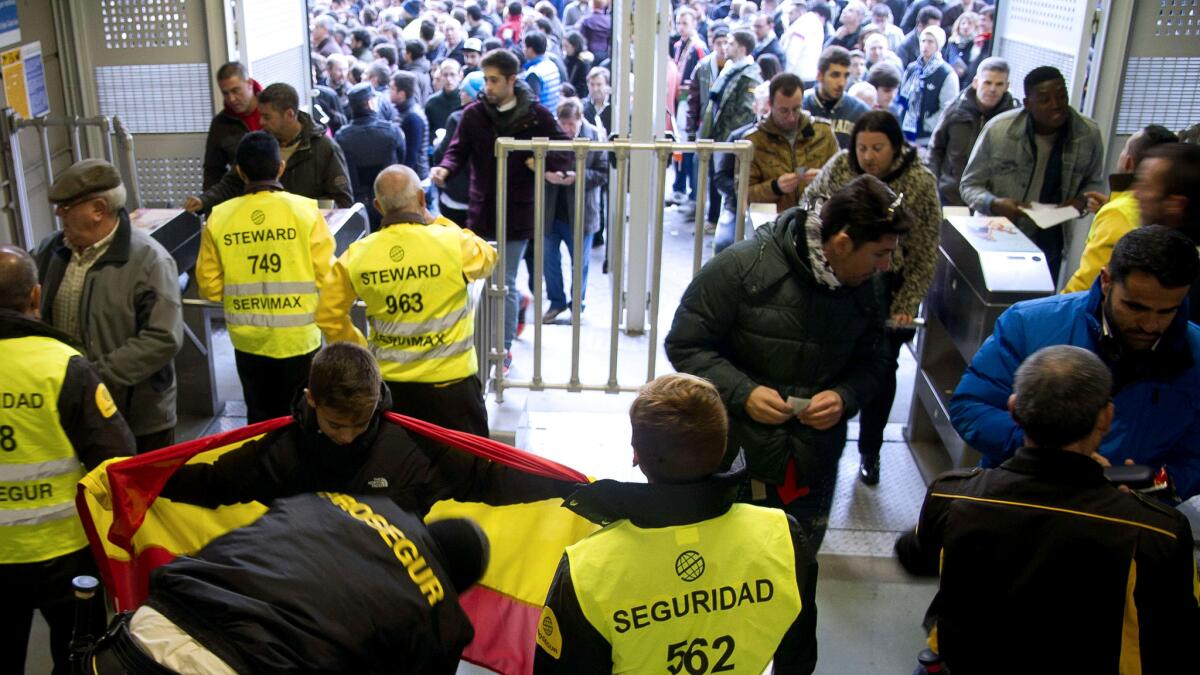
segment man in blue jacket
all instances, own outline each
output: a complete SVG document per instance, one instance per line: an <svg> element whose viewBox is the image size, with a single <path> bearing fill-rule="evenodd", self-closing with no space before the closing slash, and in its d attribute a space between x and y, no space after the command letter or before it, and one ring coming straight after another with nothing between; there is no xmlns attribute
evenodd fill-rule
<svg viewBox="0 0 1200 675"><path fill-rule="evenodd" d="M1025 358L1043 347L1059 344L1078 346L1098 354L1112 372L1115 418L1098 452L1112 464L1127 462L1165 468L1183 500L1200 492L1200 327L1187 323L1187 293L1200 272L1200 259L1193 243L1180 232L1157 225L1134 229L1115 245L1111 259L1089 291L1019 302L999 316L993 332L974 357L950 402L950 421L966 442L983 454L983 467L995 467L1013 455L1025 438L1006 408L1013 392L1013 375Z"/></svg>

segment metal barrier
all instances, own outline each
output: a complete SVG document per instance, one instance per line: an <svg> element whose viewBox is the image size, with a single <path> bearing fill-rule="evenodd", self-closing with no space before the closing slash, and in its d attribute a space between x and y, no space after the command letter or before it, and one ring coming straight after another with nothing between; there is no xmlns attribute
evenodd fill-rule
<svg viewBox="0 0 1200 675"><path fill-rule="evenodd" d="M494 305L493 348L488 352L496 401L502 402L504 388L525 388L533 390L601 391L612 393L637 390L637 386L622 386L617 380L618 338L622 309L625 250L626 199L619 199L612 206L609 224L612 300L608 380L602 384L583 384L580 379L580 321L582 265L572 262L572 341L570 381L552 384L542 379L542 289L544 268L545 160L547 152L573 152L577 187L583 188L588 151L612 152L616 165L617 194L624 194L633 153L652 154L657 164L657 180L653 195L654 223L652 238L654 248L652 287L649 298L650 323L646 382L655 376L660 300L666 171L674 152L695 152L698 160L697 176L706 177L714 152L734 153L738 178L735 241L744 239L752 143L744 141L718 143L713 141L679 142L664 141L635 142L620 138L607 141L552 141L547 138L520 140L505 137L497 139L494 149L497 163L496 192L498 261L486 299ZM533 377L530 381L506 381L503 366L505 356L504 335L506 247L507 161L510 152L532 151L534 163L534 276L533 283L535 312ZM707 180L701 179L698 187L692 276L699 271L702 259ZM575 189L573 248L577 256L588 255L582 248L586 189Z"/></svg>
<svg viewBox="0 0 1200 675"><path fill-rule="evenodd" d="M4 144L9 180L7 184L10 194L9 207L17 224L21 246L29 248L37 243L34 236L20 137L22 129L33 129L38 131L42 170L48 191L54 180L53 161L60 153L51 153L48 130L53 127L66 128L71 143L70 148L72 163L85 159L88 153L81 132L93 127L100 133L104 159L114 164L122 176L127 193L127 209L132 212L141 205L132 135L125 129L118 117L42 117L30 120L22 118L8 107L0 111L0 140ZM59 225L53 204L46 202L51 224ZM114 153L114 135L117 141Z"/></svg>

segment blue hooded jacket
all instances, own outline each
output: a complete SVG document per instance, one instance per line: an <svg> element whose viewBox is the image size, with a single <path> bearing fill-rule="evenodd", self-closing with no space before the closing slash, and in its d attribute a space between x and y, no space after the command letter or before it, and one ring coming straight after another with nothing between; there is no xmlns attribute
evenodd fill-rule
<svg viewBox="0 0 1200 675"><path fill-rule="evenodd" d="M1099 318L1102 295L1098 278L1089 291L1019 302L1000 315L993 332L973 358L951 399L949 412L953 426L966 442L983 455L982 466L995 468L1023 445L1023 435L1007 409L1016 370L1024 359L1043 347L1066 344L1084 348L1105 357L1099 345L1102 330ZM1183 500L1200 493L1200 367L1193 356L1200 353L1200 327L1189 323L1186 300L1157 346L1158 355L1148 373L1140 374L1118 389L1113 398L1116 415L1099 451L1116 466L1131 458L1137 465L1165 466ZM1112 359L1104 359L1112 369Z"/></svg>

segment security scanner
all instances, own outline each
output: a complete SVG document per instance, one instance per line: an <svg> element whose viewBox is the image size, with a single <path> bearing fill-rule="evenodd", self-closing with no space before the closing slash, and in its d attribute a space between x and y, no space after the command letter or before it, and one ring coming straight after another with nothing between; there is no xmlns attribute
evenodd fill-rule
<svg viewBox="0 0 1200 675"><path fill-rule="evenodd" d="M204 417L221 415L226 402L221 396L216 384L216 366L212 349L214 328L214 321L223 321L222 305L199 298L195 284L189 284L183 300L184 344L175 360L176 373L181 394L178 398L177 409L180 414ZM321 209L335 243L335 256L341 255L350 245L368 232L367 209L361 204L356 203L345 209ZM157 226L156 232L164 230L173 232L172 226L186 217L192 222L194 242L190 258L180 257L169 247L181 270L192 270L198 256L200 227L199 220L195 215L175 209L140 209L147 212L146 227ZM355 320L361 329L365 320ZM167 214L178 214L169 219Z"/></svg>
<svg viewBox="0 0 1200 675"><path fill-rule="evenodd" d="M915 353L917 367L909 419L905 434L926 484L946 469L977 465L980 454L965 444L951 425L948 412L950 398L972 357L991 333L997 317L1015 302L1052 295L1056 290L1043 252L1005 218L954 215L944 219L941 226L939 250L934 278L922 312L926 325L917 338Z"/></svg>

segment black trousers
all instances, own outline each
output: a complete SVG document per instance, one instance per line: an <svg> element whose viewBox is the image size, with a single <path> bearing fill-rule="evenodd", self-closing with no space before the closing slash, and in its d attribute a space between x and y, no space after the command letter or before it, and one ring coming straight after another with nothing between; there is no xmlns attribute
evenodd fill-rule
<svg viewBox="0 0 1200 675"><path fill-rule="evenodd" d="M1045 229L1038 228L1030 235L1030 239L1042 250L1046 257L1053 283L1057 286L1063 256L1064 238L1063 226L1059 225Z"/></svg>
<svg viewBox="0 0 1200 675"><path fill-rule="evenodd" d="M138 436L135 438L136 442L136 453L140 454L167 447L175 444L175 429L172 427L160 431Z"/></svg>
<svg viewBox="0 0 1200 675"><path fill-rule="evenodd" d="M463 228L467 228L467 218L468 212L465 210L461 210L450 207L443 203L439 204L441 215Z"/></svg>
<svg viewBox="0 0 1200 675"><path fill-rule="evenodd" d="M50 648L54 664L53 675L70 675L69 646L74 623L76 601L73 595L72 578L79 575L100 576L88 546L77 551L45 562L0 565L0 586L5 592L5 608L0 614L0 673L23 673L34 610L40 611L50 628ZM93 635L99 635L106 623L103 600L94 600L89 607Z"/></svg>
<svg viewBox="0 0 1200 675"><path fill-rule="evenodd" d="M480 380L474 374L461 380L449 383L413 383L388 381L387 385L393 397L392 411L447 428L466 432L486 438L490 435Z"/></svg>
<svg viewBox="0 0 1200 675"><path fill-rule="evenodd" d="M765 484L765 496L754 496L753 480L747 477L739 488L738 501L763 507L780 509L795 518L814 556L820 548L828 527L829 516L836 491L837 477L837 464L833 463L827 470L810 482L808 494L784 504L775 485Z"/></svg>
<svg viewBox="0 0 1200 675"><path fill-rule="evenodd" d="M247 422L251 424L291 414L291 407L296 391L306 386L312 360L317 351L297 356L279 359L247 353L235 350L235 361L242 386L247 410Z"/></svg>
<svg viewBox="0 0 1200 675"><path fill-rule="evenodd" d="M894 400L897 385L896 376L899 353L904 344L912 339L916 330L909 328L884 329L884 348L890 356L890 366L885 372L876 395L867 399L861 406L859 419L860 431L858 445L860 454L865 455L878 454L882 446L884 431Z"/></svg>

